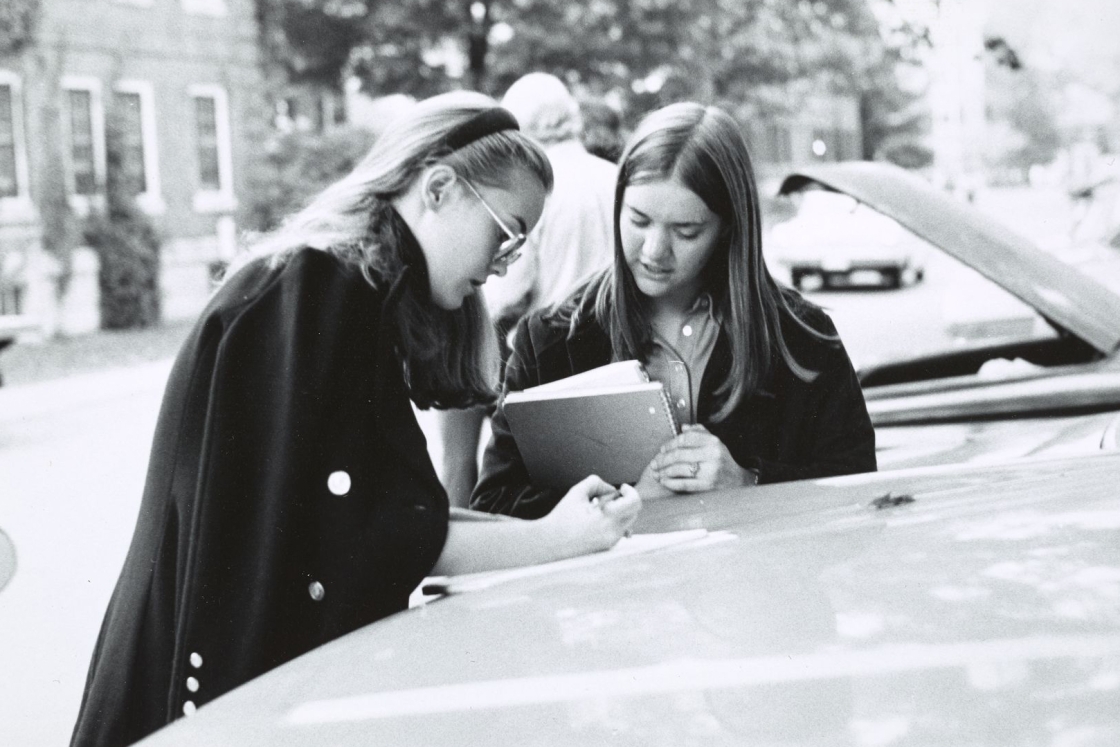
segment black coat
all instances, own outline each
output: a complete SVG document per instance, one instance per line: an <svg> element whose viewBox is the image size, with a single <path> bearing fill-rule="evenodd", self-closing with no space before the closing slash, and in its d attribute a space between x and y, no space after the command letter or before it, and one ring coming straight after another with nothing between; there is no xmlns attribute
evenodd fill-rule
<svg viewBox="0 0 1120 747"><path fill-rule="evenodd" d="M697 420L722 441L740 466L758 470L760 484L872 471L876 469L874 433L856 374L842 344L819 341L790 319L783 319L783 336L796 361L820 374L809 384L796 377L778 354L764 387L746 399L723 422L711 422L711 415L718 407L713 391L731 368L730 342L721 331L704 373L697 408ZM522 320L515 334L514 350L506 369L505 390L520 390L579 373L612 362L610 336L594 318L587 318L569 340L567 327L542 309ZM471 497L471 508L526 518L538 518L547 514L563 495L560 491L534 488L500 406L492 418L492 438L485 451L480 480ZM803 318L816 330L835 335L835 326L824 312L801 303Z"/></svg>
<svg viewBox="0 0 1120 747"><path fill-rule="evenodd" d="M71 744L83 746L127 745L244 682L319 645L407 607L409 594L437 561L447 534L448 504L411 406L385 312L410 270L389 289L376 290L356 271L325 252L304 249L275 269L260 261L238 272L209 303L173 366L159 417L140 514L124 567L102 624Z"/></svg>

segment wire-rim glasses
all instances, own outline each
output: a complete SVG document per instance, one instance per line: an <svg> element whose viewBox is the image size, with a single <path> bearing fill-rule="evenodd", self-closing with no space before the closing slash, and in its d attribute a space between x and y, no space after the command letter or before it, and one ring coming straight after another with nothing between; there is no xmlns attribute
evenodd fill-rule
<svg viewBox="0 0 1120 747"><path fill-rule="evenodd" d="M463 177L462 182L467 186L506 235L507 239L501 242L496 253L491 261L492 265L499 267L507 266L516 260L520 255L520 250L526 240L526 234L512 231L492 208L473 185Z"/></svg>

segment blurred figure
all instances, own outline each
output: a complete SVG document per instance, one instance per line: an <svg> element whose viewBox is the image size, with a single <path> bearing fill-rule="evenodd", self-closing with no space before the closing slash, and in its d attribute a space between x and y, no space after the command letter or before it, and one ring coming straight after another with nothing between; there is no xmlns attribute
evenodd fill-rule
<svg viewBox="0 0 1120 747"><path fill-rule="evenodd" d="M616 168L613 163L589 153L581 143L582 123L580 104L557 77L542 73L530 73L517 80L502 98L502 105L514 114L526 134L542 143L554 171L555 185L538 225L529 235L521 260L510 266L505 277L494 276L482 287L488 308L503 338L527 312L559 303L582 279L611 264L613 253L613 209ZM442 477L452 505L466 506L477 477L480 433L485 414L483 409L440 412L440 431L443 448ZM503 360L509 348L503 344Z"/></svg>
<svg viewBox="0 0 1120 747"><path fill-rule="evenodd" d="M580 106L583 123L581 142L588 152L613 163L617 163L622 151L624 140L621 131L621 118L618 112L606 102L596 99L581 100Z"/></svg>

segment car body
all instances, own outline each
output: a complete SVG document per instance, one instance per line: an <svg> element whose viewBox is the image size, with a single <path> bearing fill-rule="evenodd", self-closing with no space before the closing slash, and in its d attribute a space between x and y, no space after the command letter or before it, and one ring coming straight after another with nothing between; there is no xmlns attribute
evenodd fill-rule
<svg viewBox="0 0 1120 747"><path fill-rule="evenodd" d="M708 493L646 504L636 527L637 533L708 532L690 542L633 555L608 552L577 561L443 597L350 634L247 683L141 742L146 747L223 744L256 747L387 745L777 745L1120 745L1120 454L992 465L906 470Z"/></svg>
<svg viewBox="0 0 1120 747"><path fill-rule="evenodd" d="M1034 246L1029 240L970 206L940 192L919 177L889 164L857 162L810 166L786 177L780 191L790 193L806 187L832 190L882 214L969 267L1035 312L1051 327L1048 336L1028 336L1016 316L980 322L1002 333L992 340L966 343L940 353L864 366L858 371L876 433L880 469L954 463L1001 461L1018 457L1091 453L1120 448L1117 433L1120 411L1120 295L1075 267Z"/></svg>
<svg viewBox="0 0 1120 747"><path fill-rule="evenodd" d="M867 286L896 288L922 280L928 247L894 220L862 204L848 195L828 189L805 189L784 194L795 203L794 216L771 227L764 245L771 259L786 268L791 284L797 289L811 290Z"/></svg>

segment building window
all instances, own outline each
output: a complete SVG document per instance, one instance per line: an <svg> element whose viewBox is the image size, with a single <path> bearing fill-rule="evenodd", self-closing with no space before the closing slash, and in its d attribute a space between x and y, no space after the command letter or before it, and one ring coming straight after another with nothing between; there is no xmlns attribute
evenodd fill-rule
<svg viewBox="0 0 1120 747"><path fill-rule="evenodd" d="M17 145L15 131L15 111L13 91L13 87L9 84L0 83L0 197L16 197L19 193L19 182L17 176L16 149Z"/></svg>
<svg viewBox="0 0 1120 747"><path fill-rule="evenodd" d="M90 91L72 90L68 92L70 151L70 161L74 194L91 195L97 191L97 187L92 119L92 95Z"/></svg>
<svg viewBox="0 0 1120 747"><path fill-rule="evenodd" d="M117 157L116 170L116 178L124 191L134 196L147 192L147 181L145 169L145 155L142 120L142 99L138 93L126 92L115 92L114 97L114 110Z"/></svg>
<svg viewBox="0 0 1120 747"><path fill-rule="evenodd" d="M23 115L23 104L21 80L17 74L0 69L0 223L23 222L35 219L35 212L29 193L29 179Z"/></svg>
<svg viewBox="0 0 1120 747"><path fill-rule="evenodd" d="M129 194L135 195L139 206L150 214L160 213L167 208L161 197L161 190L156 135L154 91L150 83L143 81L120 81L115 86L113 97L113 127L116 151L115 177Z"/></svg>
<svg viewBox="0 0 1120 747"><path fill-rule="evenodd" d="M229 109L225 90L218 85L200 84L190 87L195 129L196 191L194 199L194 209L199 212L230 212L237 206L233 191Z"/></svg>
<svg viewBox="0 0 1120 747"><path fill-rule="evenodd" d="M105 163L104 140L104 115L101 98L101 83L96 77L66 75L62 80L62 133L65 145L64 151L67 188L72 209L80 215L86 215L94 202L103 206Z"/></svg>
<svg viewBox="0 0 1120 747"><path fill-rule="evenodd" d="M194 96L197 133L199 176L200 189L216 191L221 190L216 102L214 98L205 96Z"/></svg>

